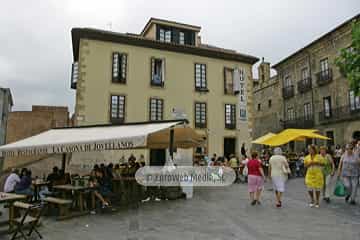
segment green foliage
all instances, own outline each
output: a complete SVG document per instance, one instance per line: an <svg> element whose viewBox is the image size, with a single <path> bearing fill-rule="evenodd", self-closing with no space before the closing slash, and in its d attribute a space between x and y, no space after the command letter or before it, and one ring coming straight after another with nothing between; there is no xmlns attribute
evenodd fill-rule
<svg viewBox="0 0 360 240"><path fill-rule="evenodd" d="M350 48L341 49L340 56L336 58L335 63L340 69L341 73L348 79L350 85L350 89L354 91L356 95L360 95L360 22L359 20L352 23L352 40Z"/></svg>

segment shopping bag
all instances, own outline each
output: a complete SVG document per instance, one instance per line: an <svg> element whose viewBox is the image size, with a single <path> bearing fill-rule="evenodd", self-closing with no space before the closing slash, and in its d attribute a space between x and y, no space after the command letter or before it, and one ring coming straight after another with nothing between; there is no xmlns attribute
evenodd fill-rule
<svg viewBox="0 0 360 240"><path fill-rule="evenodd" d="M343 183L339 178L336 183L334 191L334 195L339 197L343 197L347 195L346 189Z"/></svg>

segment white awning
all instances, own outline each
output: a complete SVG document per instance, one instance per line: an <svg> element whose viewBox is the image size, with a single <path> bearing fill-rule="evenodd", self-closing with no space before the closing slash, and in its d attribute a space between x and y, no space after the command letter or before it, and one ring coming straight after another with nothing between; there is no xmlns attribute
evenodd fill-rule
<svg viewBox="0 0 360 240"><path fill-rule="evenodd" d="M65 153L78 152L101 151L108 150L125 149L144 148L148 147L148 136L158 132L162 134L164 130L180 124L185 121L173 121L154 123L133 123L115 126L109 126L78 127L68 128L52 129L34 136L18 141L0 147L0 154L3 156L26 156L40 154ZM169 141L167 138L165 142Z"/></svg>

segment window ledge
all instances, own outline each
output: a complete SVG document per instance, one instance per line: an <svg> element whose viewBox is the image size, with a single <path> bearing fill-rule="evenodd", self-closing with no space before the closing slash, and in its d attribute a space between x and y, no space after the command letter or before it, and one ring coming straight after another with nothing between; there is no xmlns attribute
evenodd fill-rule
<svg viewBox="0 0 360 240"><path fill-rule="evenodd" d="M158 83L151 82L150 85L151 87L160 88L164 88L164 84L165 86L164 82Z"/></svg>
<svg viewBox="0 0 360 240"><path fill-rule="evenodd" d="M209 89L205 88L195 88L195 91L198 92L209 92Z"/></svg>

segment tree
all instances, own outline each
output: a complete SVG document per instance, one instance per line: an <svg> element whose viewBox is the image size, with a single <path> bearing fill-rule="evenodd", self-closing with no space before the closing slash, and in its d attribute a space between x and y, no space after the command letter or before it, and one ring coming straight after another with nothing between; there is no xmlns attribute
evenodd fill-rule
<svg viewBox="0 0 360 240"><path fill-rule="evenodd" d="M336 58L335 63L340 69L340 72L349 80L350 90L352 90L356 93L354 94L360 96L360 21L358 20L352 23L352 27L351 38L352 36L351 46L348 48L341 49L340 56Z"/></svg>

